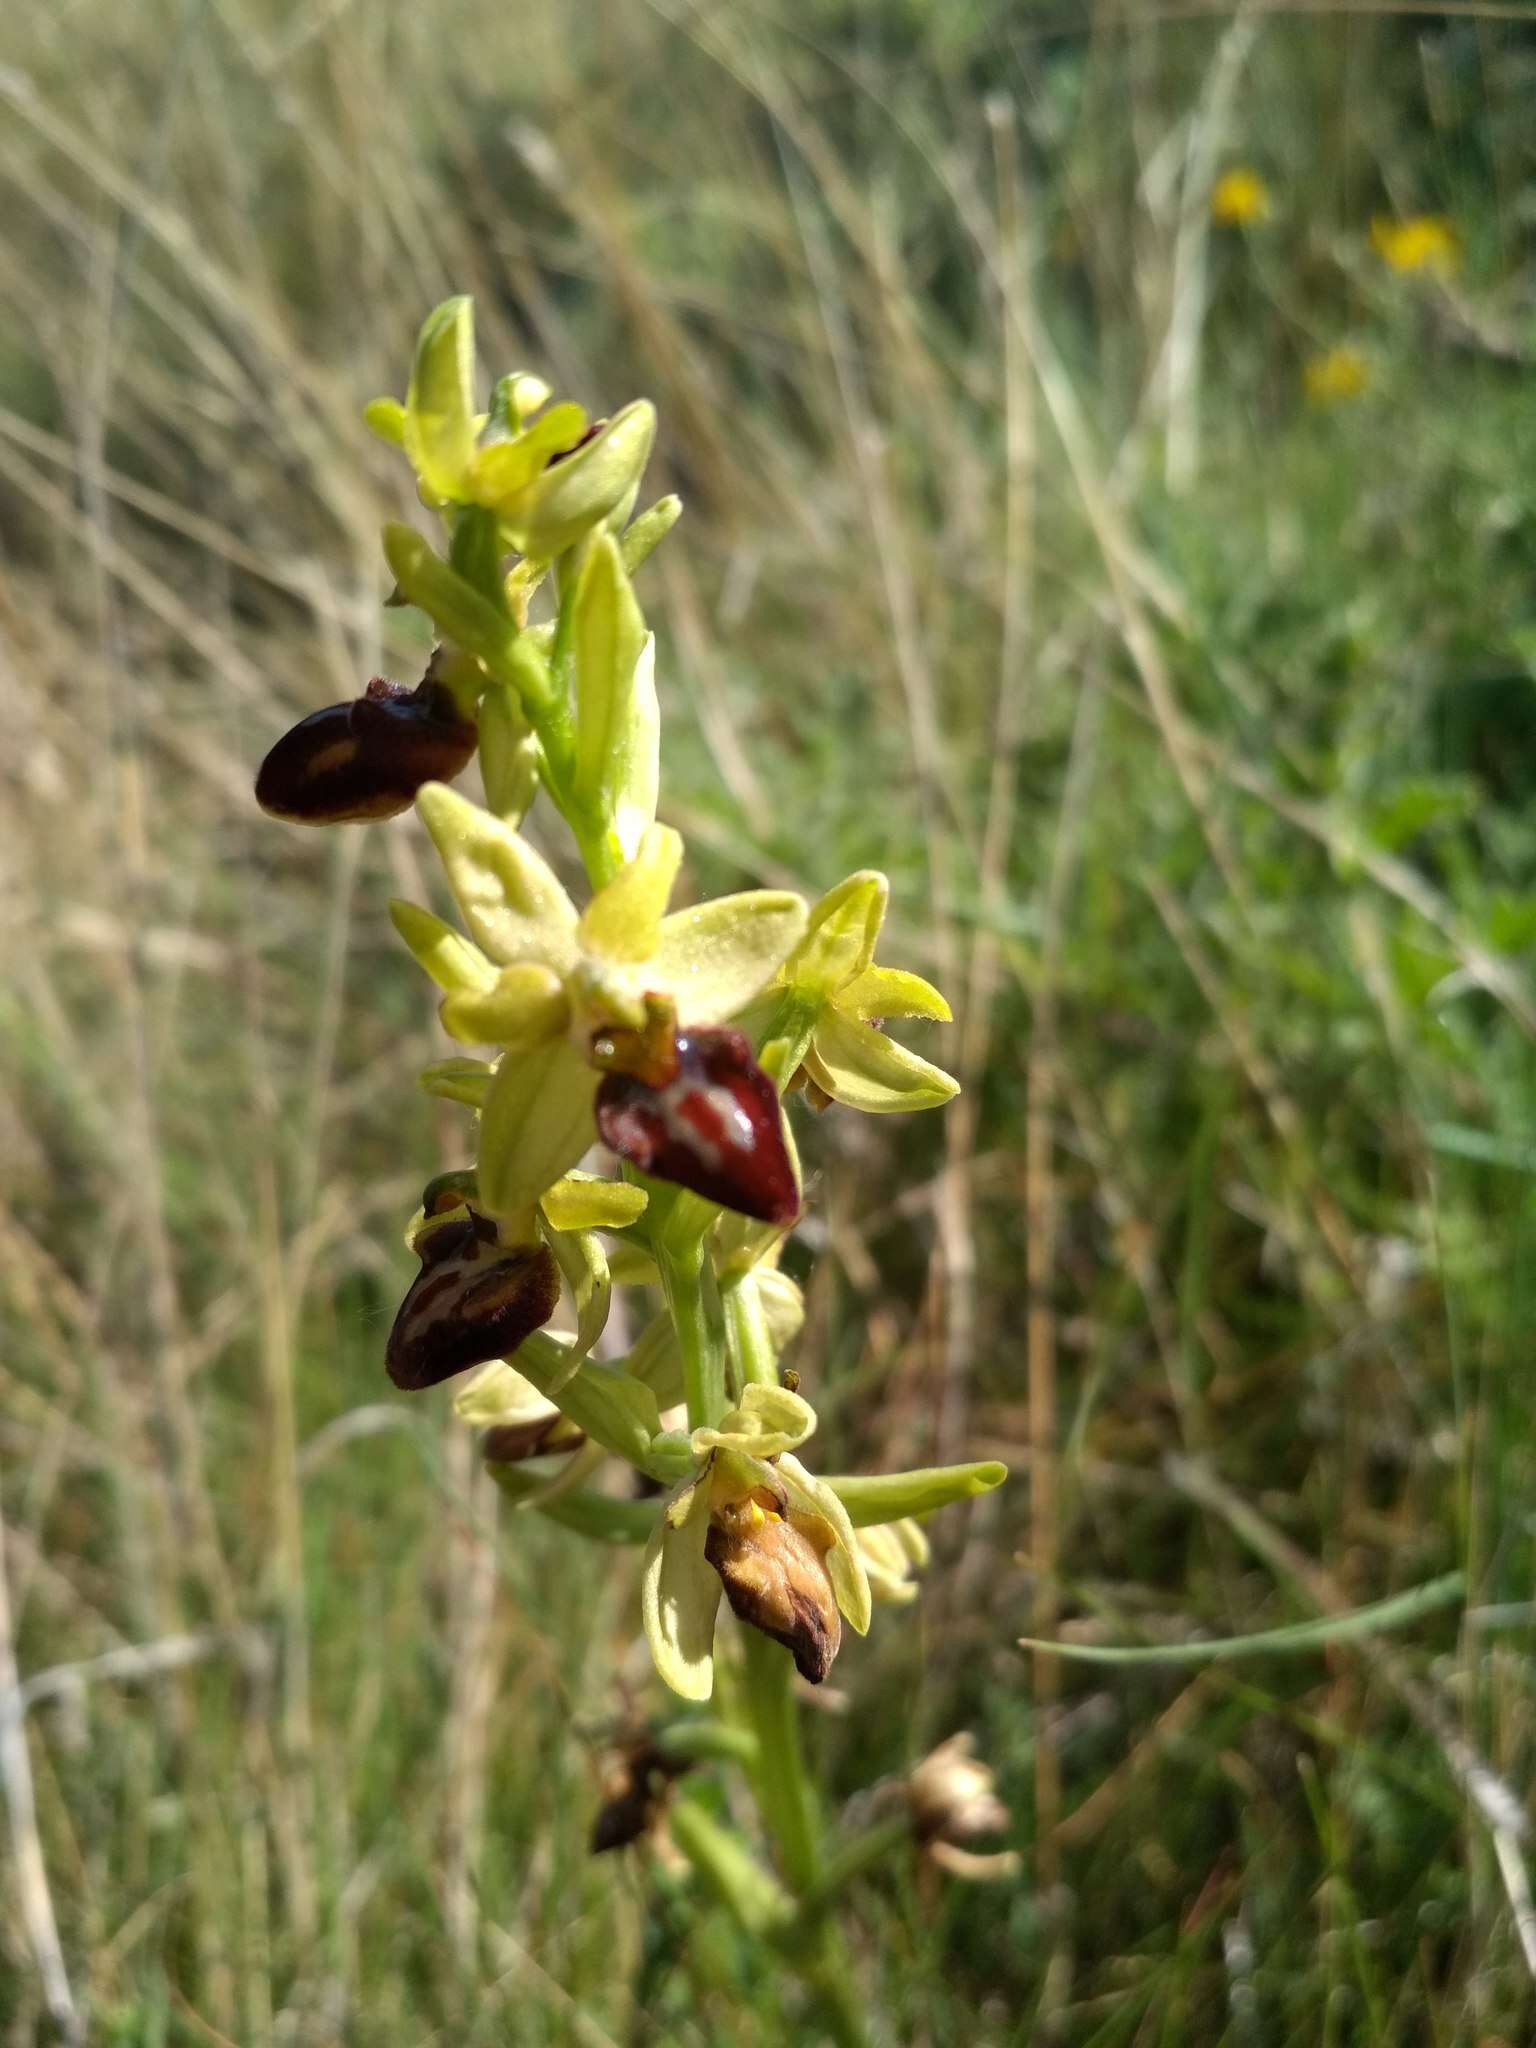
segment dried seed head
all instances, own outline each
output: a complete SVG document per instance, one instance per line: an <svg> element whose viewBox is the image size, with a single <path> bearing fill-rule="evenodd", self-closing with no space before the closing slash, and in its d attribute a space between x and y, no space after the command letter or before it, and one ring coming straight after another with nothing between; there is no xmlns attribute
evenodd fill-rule
<svg viewBox="0 0 1536 2048"><path fill-rule="evenodd" d="M425 1389L471 1367L511 1355L528 1335L550 1320L559 1299L559 1271L547 1245L502 1247L492 1222L472 1211L419 1231L415 1245L423 1265L399 1309L386 1346L386 1366L392 1382L410 1391Z"/></svg>
<svg viewBox="0 0 1536 2048"><path fill-rule="evenodd" d="M980 1835L1006 1830L1011 1820L1007 1809L996 1795L992 1770L974 1757L974 1738L967 1732L958 1733L930 1753L911 1773L907 1782L907 1797L915 1832L924 1843L959 1844Z"/></svg>
<svg viewBox="0 0 1536 2048"><path fill-rule="evenodd" d="M739 1031L693 1026L675 1037L675 1061L669 1077L653 1079L619 1071L606 1072L596 1096L598 1130L606 1144L645 1172L676 1183L733 1210L774 1225L792 1223L800 1208L794 1173L783 1137L780 1104L772 1081L753 1058L749 1042Z"/></svg>
<svg viewBox="0 0 1536 2048"><path fill-rule="evenodd" d="M841 1624L831 1580L824 1564L826 1532L815 1520L767 1507L755 1496L714 1506L704 1554L720 1576L731 1606L738 1617L790 1650L799 1673L811 1683L823 1682L840 1647Z"/></svg>
<svg viewBox="0 0 1536 2048"><path fill-rule="evenodd" d="M591 1853L603 1853L630 1845L654 1831L661 1820L675 1780L692 1767L689 1762L669 1755L644 1735L623 1746L603 1780L604 1802L595 1817L590 1838Z"/></svg>
<svg viewBox="0 0 1536 2048"><path fill-rule="evenodd" d="M262 809L290 823L323 824L387 819L407 810L424 782L453 780L468 764L476 749L477 727L462 715L454 695L429 675L414 690L374 677L361 697L314 712L289 730L266 755L257 776L255 794Z"/></svg>

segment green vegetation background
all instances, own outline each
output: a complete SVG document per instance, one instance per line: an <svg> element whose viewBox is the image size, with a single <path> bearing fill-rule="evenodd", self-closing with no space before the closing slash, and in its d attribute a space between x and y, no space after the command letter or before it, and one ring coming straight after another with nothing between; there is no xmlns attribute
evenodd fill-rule
<svg viewBox="0 0 1536 2048"><path fill-rule="evenodd" d="M251 771L288 720L420 655L409 620L380 613L379 518L409 515L399 469L359 426L362 401L399 385L420 315L453 289L476 293L487 364L528 364L589 405L653 395L663 423L652 483L684 493L685 523L644 575L670 731L664 813L687 833L698 887L766 878L815 891L864 863L894 878L891 952L944 984L960 1018L934 1049L967 1083L952 1113L899 1125L831 1113L808 1129L810 1320L795 1357L843 1466L1002 1455L1011 1486L942 1526L925 1599L846 1651L812 1733L835 1811L955 1728L973 1729L1017 1818L1018 1880L964 1888L882 1868L850 1900L859 1982L891 2043L1522 2043L1536 2024L1525 1818L1533 1712L1536 796L1536 32L1514 7L1455 16L836 0L352 4L341 0L12 6L0 24L0 920L0 1403L7 1575L42 1858L73 1992L104 2043L714 2044L810 2039L788 1988L671 1867L585 1854L605 1731L658 1703L636 1640L635 1565L495 1510L442 1400L393 1397L379 1355L408 1264L398 1232L426 1175L463 1155L462 1129L412 1087L437 1027L382 900L429 890L412 825L310 836L255 815ZM1121 1645L1239 1634L1360 1607L1460 1569L1467 1599L1390 1634L1201 1667L1032 1662L1022 1633ZM32 1938L38 1876L18 1831L0 1868L0 2041L51 2039ZM1456 271L1397 274L1369 244L1373 216L1450 218ZM1214 225L1211 180L1240 163L1265 181L1268 219ZM1309 405L1306 364L1336 346L1360 352L1365 389Z"/></svg>

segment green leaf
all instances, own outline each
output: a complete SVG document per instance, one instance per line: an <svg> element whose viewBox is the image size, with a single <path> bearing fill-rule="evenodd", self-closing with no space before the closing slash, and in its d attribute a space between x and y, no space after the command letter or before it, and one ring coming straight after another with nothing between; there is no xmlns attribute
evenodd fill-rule
<svg viewBox="0 0 1536 2048"><path fill-rule="evenodd" d="M760 1855L749 1849L741 1837L722 1826L696 1800L684 1798L674 1805L669 1823L672 1840L745 1932L760 1941L788 1931L795 1916L794 1902L772 1876Z"/></svg>
<svg viewBox="0 0 1536 2048"><path fill-rule="evenodd" d="M557 876L519 833L445 785L428 782L417 795L416 807L440 854L452 892L474 936L493 959L506 966L532 960L566 974L575 962L577 914Z"/></svg>
<svg viewBox="0 0 1536 2048"><path fill-rule="evenodd" d="M940 1106L957 1094L959 1085L950 1075L895 1042L872 1025L852 1021L830 1005L823 1013L804 1063L808 1073L832 1098L847 1107L871 1113L904 1112Z"/></svg>
<svg viewBox="0 0 1536 2048"><path fill-rule="evenodd" d="M945 1467L923 1468L889 1474L828 1476L824 1481L843 1503L854 1527L866 1527L923 1515L960 1500L979 1496L1002 1484L1008 1475L1007 1466L994 1460Z"/></svg>
<svg viewBox="0 0 1536 2048"><path fill-rule="evenodd" d="M782 891L753 891L715 899L663 919L652 964L655 986L674 995L681 1024L723 1022L742 1010L773 976L803 932L806 913L801 897Z"/></svg>
<svg viewBox="0 0 1536 2048"><path fill-rule="evenodd" d="M1405 1625L1431 1612L1459 1604L1465 1596L1466 1576L1458 1570L1418 1587L1342 1615L1330 1615L1247 1635L1161 1645L1110 1646L1031 1638L1019 1638L1022 1647L1049 1651L1066 1659L1107 1665L1168 1664L1188 1665L1231 1660L1248 1655L1305 1653Z"/></svg>
<svg viewBox="0 0 1536 2048"><path fill-rule="evenodd" d="M539 786L541 751L515 692L504 684L494 683L484 693L478 709L479 758L488 807L506 826L518 827L530 806Z"/></svg>

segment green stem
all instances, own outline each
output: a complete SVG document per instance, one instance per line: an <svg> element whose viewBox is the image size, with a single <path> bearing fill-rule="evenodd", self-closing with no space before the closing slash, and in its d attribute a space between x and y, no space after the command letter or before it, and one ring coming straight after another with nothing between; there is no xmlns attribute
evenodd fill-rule
<svg viewBox="0 0 1536 2048"><path fill-rule="evenodd" d="M754 1276L748 1272L729 1277L721 1286L730 1355L742 1385L753 1384L778 1385L778 1365Z"/></svg>
<svg viewBox="0 0 1536 2048"><path fill-rule="evenodd" d="M715 1425L727 1410L726 1362L717 1288L701 1242L676 1246L663 1237L655 1248L666 1301L677 1334L683 1362L684 1390L690 1428Z"/></svg>
<svg viewBox="0 0 1536 2048"><path fill-rule="evenodd" d="M792 1663L784 1648L749 1626L740 1631L745 1661L743 1695L750 1726L757 1740L758 1758L753 1784L764 1825L776 1845L785 1873L797 1894L803 1895L815 1885L819 1866L818 1822L800 1740L798 1715L792 1692Z"/></svg>

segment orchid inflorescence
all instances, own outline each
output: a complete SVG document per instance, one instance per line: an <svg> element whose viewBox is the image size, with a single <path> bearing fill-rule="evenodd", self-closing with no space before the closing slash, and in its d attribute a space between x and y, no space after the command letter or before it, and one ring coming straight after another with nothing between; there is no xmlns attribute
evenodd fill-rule
<svg viewBox="0 0 1536 2048"><path fill-rule="evenodd" d="M455 1407L483 1436L486 1465L513 1500L601 1543L645 1543L641 1615L659 1675L685 1699L710 1697L719 1605L781 1646L805 1680L824 1680L846 1625L862 1634L876 1598L908 1600L927 1548L916 1518L999 1483L1001 1466L975 1464L873 1477L818 1477L799 1461L817 1415L778 1364L803 1315L800 1292L777 1262L803 1201L785 1094L879 1114L941 1105L957 1083L886 1033L887 1019L948 1020L945 999L921 976L875 961L889 893L883 875L858 872L811 906L792 891L760 888L673 908L685 845L657 816L661 740L654 651L632 578L681 512L675 497L634 512L656 420L643 400L596 424L526 372L500 378L486 410L476 402L471 306L455 298L424 323L405 402L375 400L367 421L410 460L422 502L441 522L441 551L405 524L383 529L395 601L426 612L438 643L415 688L374 679L354 702L313 712L276 743L259 772L257 798L275 816L306 825L377 820L413 807L440 857L459 923L411 902L390 906L397 933L439 990L442 1028L464 1051L429 1064L421 1085L473 1113L474 1164L430 1182L406 1236L420 1263L385 1346L390 1379L413 1391L474 1370ZM588 886L578 901L522 828L540 792L572 832ZM623 1357L597 1357L615 1285L660 1291L660 1303ZM608 1483L616 1459L662 1490L648 1502ZM484 804L449 787L479 754ZM618 1161L616 1173L582 1168L598 1146ZM551 1328L564 1295L570 1329Z"/></svg>

